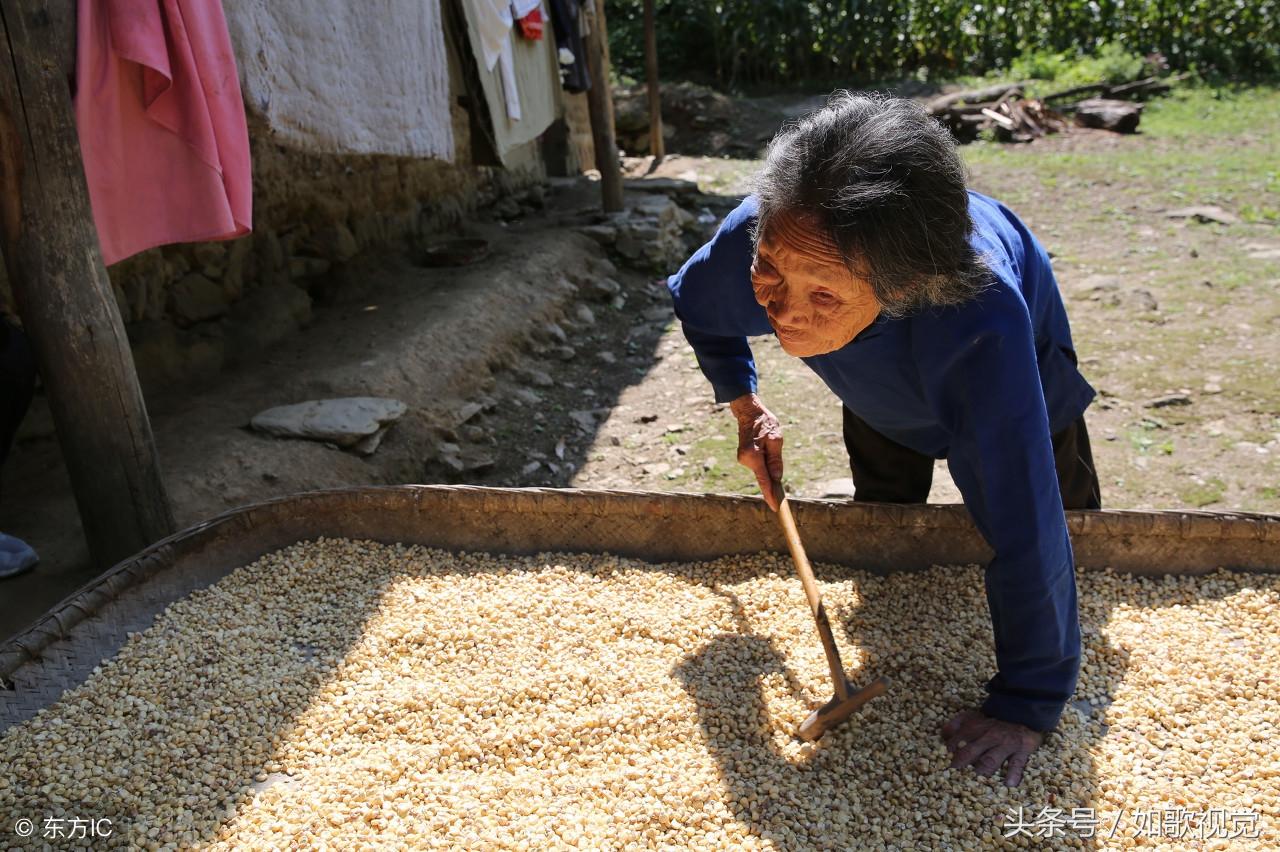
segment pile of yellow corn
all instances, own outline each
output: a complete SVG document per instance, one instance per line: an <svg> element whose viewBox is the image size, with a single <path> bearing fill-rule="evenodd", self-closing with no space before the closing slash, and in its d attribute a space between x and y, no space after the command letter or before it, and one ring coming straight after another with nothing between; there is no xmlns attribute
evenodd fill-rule
<svg viewBox="0 0 1280 852"><path fill-rule="evenodd" d="M812 707L831 698L828 674L800 584L782 557L727 558L713 563L656 565L608 556L491 556L322 539L272 554L173 605L76 690L0 739L0 848L104 848L104 841L40 838L50 819L110 819L111 843L139 848L281 849L329 844L346 848L860 848L1278 848L1280 829L1280 576L1238 574L1143 579L1092 571L1079 574L1085 657L1077 702L1034 757L1019 789L949 765L937 729L956 711L979 703L994 665L981 571L973 565L882 577L818 565L825 598L855 683L886 675L892 689L815 746L802 744L793 733ZM33 837L11 834L20 819L33 820Z"/></svg>

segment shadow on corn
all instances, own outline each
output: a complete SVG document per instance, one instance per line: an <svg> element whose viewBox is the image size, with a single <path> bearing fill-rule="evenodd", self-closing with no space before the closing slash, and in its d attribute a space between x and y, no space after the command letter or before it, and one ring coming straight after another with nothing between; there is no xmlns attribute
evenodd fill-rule
<svg viewBox="0 0 1280 852"><path fill-rule="evenodd" d="M858 687L881 675L889 677L891 689L814 746L803 746L793 733L807 711L831 698L823 664L817 692L800 684L791 662L774 640L756 634L736 599L740 634L717 636L686 658L673 671L696 704L703 741L718 765L728 807L751 832L783 849L879 847L882 842L897 848L987 848L1033 844L1040 848L1097 848L1116 815L1095 804L1098 780L1091 751L1106 733L1098 706L1090 710L1089 696L1107 704L1124 679L1129 654L1108 641L1103 632L1111 604L1086 596L1080 602L1085 656L1091 670L1056 730L1035 754L1020 789L1005 791L1001 774L983 778L970 769L951 770L939 727L956 712L982 703L984 682L996 668L980 571L976 567L945 569L973 574L944 608L928 589L929 575L902 573L879 577L826 567L824 581L854 586L853 595L839 593L832 609L850 678ZM779 718L765 696L765 679L773 678L775 697L779 674L790 697L805 709L793 718ZM1005 834L1016 830L1019 805L1023 822L1049 825L1057 808L1057 827L1051 835L1007 839ZM745 671L754 676L728 680L724 673ZM1090 836L1089 811L1090 807L1098 821Z"/></svg>

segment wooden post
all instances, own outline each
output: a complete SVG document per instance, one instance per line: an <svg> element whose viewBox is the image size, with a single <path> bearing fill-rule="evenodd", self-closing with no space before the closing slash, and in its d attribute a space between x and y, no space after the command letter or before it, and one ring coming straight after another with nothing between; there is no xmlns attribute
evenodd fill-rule
<svg viewBox="0 0 1280 852"><path fill-rule="evenodd" d="M67 78L66 45L74 42L74 3L39 0L5 0L0 7L0 183L0 241L18 310L34 348L93 561L104 568L173 532L174 523L163 485L154 442L123 324L100 253L84 175Z"/></svg>
<svg viewBox="0 0 1280 852"><path fill-rule="evenodd" d="M658 67L655 6L657 0L644 0L644 18L647 94L649 110L650 152L653 156L655 166L663 160L665 152L661 110L661 98Z"/></svg>
<svg viewBox="0 0 1280 852"><path fill-rule="evenodd" d="M624 209L622 178L618 158L612 96L609 84L609 69L607 51L607 34L604 11L604 0L594 0L593 11L586 47L591 86L588 92L588 101L597 169L601 172L603 207L606 212L618 212Z"/></svg>

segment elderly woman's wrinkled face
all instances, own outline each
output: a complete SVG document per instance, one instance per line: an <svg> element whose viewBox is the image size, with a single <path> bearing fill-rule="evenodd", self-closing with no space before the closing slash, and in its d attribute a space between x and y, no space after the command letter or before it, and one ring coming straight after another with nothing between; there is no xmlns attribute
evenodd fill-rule
<svg viewBox="0 0 1280 852"><path fill-rule="evenodd" d="M880 308L867 281L850 270L835 246L812 220L802 215L783 213L772 217L759 237L751 273L756 299L763 306L784 350L793 356L806 357L828 353L844 346L877 318Z"/></svg>

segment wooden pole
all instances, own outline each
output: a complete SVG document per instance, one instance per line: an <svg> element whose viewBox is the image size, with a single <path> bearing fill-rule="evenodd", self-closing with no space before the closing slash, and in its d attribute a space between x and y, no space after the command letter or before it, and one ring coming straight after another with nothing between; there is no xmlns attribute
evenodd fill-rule
<svg viewBox="0 0 1280 852"><path fill-rule="evenodd" d="M658 67L655 6L657 0L644 0L645 57L646 64L647 93L649 112L650 144L650 152L653 156L655 165L663 160L665 152L661 110L661 97Z"/></svg>
<svg viewBox="0 0 1280 852"><path fill-rule="evenodd" d="M591 86L588 92L588 102L597 170L601 173L603 207L606 212L618 212L624 209L622 178L618 157L612 97L609 81L609 68L607 52L607 34L604 11L604 0L594 0L590 7L593 11L586 47Z"/></svg>
<svg viewBox="0 0 1280 852"><path fill-rule="evenodd" d="M5 0L0 6L0 209L0 242L18 310L34 348L93 561L105 568L174 531L174 521L164 490L153 437L123 324L97 242L68 87L65 45L74 42L74 3L39 0Z"/></svg>

